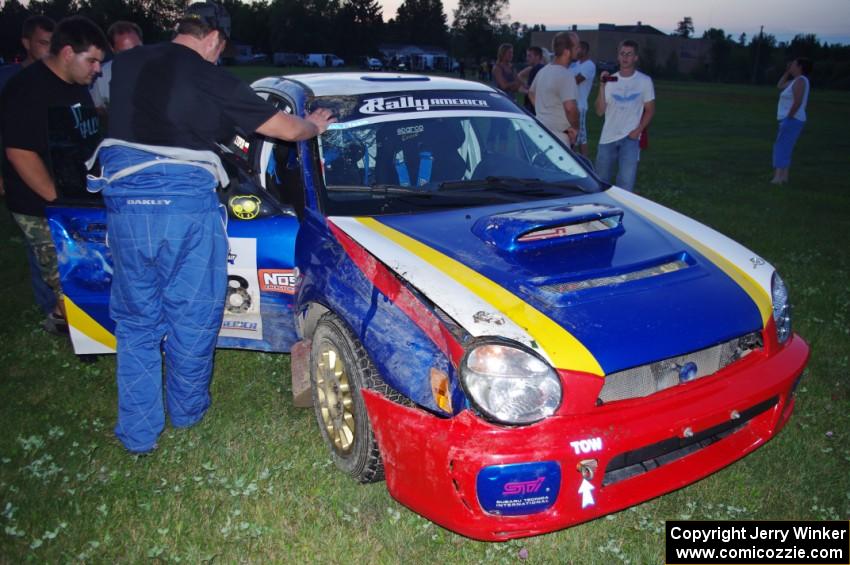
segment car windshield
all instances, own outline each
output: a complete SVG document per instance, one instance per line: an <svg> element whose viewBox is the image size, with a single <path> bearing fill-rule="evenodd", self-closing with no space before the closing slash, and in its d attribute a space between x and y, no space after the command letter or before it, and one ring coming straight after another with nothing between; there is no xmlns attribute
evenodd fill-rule
<svg viewBox="0 0 850 565"><path fill-rule="evenodd" d="M450 99L443 93L426 99L401 96L365 99L361 97L329 97L317 99L314 107L329 107L341 118L318 141L324 185L323 197L327 213L334 215L401 213L433 208L461 207L561 197L598 191L603 188L574 157L548 131L502 96L489 93L453 93ZM442 106L433 102L461 102L457 106L447 103Z"/></svg>

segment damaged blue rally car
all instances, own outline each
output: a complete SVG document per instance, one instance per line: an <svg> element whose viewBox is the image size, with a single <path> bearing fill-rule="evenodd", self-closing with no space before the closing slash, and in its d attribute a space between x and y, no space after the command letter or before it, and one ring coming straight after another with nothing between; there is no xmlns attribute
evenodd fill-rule
<svg viewBox="0 0 850 565"><path fill-rule="evenodd" d="M321 434L339 468L362 483L385 478L390 495L418 513L454 531L478 539L501 540L556 530L615 511L692 483L755 450L778 433L792 415L795 386L808 359L808 345L792 332L789 293L779 274L763 258L700 223L639 196L601 182L590 169L536 121L496 90L476 82L410 75L333 73L267 78L254 83L255 91L285 111L300 114L318 107L332 108L339 121L317 140L291 143L240 134L217 149L231 179L219 192L229 217L229 288L218 346L290 353L295 404L313 406ZM107 305L111 271L104 209L95 197L69 191L48 213L57 246L71 334L76 353L108 353L116 347Z"/></svg>

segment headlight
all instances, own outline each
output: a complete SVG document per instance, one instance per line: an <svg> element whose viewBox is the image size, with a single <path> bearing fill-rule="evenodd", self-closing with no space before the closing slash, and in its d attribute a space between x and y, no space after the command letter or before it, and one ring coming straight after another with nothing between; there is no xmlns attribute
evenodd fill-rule
<svg viewBox="0 0 850 565"><path fill-rule="evenodd" d="M488 343L477 346L468 352L461 365L461 375L466 389L474 405L486 415L502 423L521 424L534 422L552 415L560 404L562 395L561 383L556 373L546 362L534 355L515 346L493 343Z"/></svg>
<svg viewBox="0 0 850 565"><path fill-rule="evenodd" d="M788 291L784 282L777 272L774 272L772 280L772 288L773 316L777 333L777 339L780 344L784 343L791 335L792 328L791 307L788 297Z"/></svg>

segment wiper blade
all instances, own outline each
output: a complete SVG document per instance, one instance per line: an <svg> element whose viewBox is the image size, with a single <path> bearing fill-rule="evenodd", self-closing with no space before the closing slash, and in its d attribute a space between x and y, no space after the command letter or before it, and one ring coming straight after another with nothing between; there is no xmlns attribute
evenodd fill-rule
<svg viewBox="0 0 850 565"><path fill-rule="evenodd" d="M589 191L572 181L547 181L537 178L522 178L507 176L489 176L483 179L473 179L458 181L450 181L444 182L439 185L438 191L454 191L461 190L465 191L494 190L506 192L526 194L537 194L551 188L577 190L584 193Z"/></svg>
<svg viewBox="0 0 850 565"><path fill-rule="evenodd" d="M416 194L422 191L412 187L406 187L394 184L376 184L368 186L362 185L330 185L326 186L326 190L333 192L360 192L364 194L386 193Z"/></svg>

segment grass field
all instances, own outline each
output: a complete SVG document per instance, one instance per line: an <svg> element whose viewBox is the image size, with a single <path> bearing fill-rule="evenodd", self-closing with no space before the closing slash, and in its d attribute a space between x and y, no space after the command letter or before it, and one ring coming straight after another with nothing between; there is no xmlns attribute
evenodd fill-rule
<svg viewBox="0 0 850 565"><path fill-rule="evenodd" d="M124 452L112 435L116 402L113 357L102 357L92 364L78 363L67 341L45 334L31 298L22 239L5 212L0 213L0 288L0 400L0 521L0 562L134 562L150 560L174 562L477 563L663 563L663 523L669 519L850 519L850 244L850 140L850 95L813 90L809 108L810 120L797 147L790 185L778 188L768 184L777 92L769 88L676 83L657 84L657 116L651 128L651 148L643 154L638 181L639 192L703 221L747 245L777 266L791 289L797 331L809 341L813 351L791 422L775 440L745 459L689 487L603 519L545 536L496 544L474 542L441 529L391 500L383 483L359 487L334 469L310 411L291 406L288 355L218 351L212 391L215 404L201 424L189 430L166 429L155 455L139 459ZM599 137L600 121L593 116L589 122L592 144Z"/></svg>

